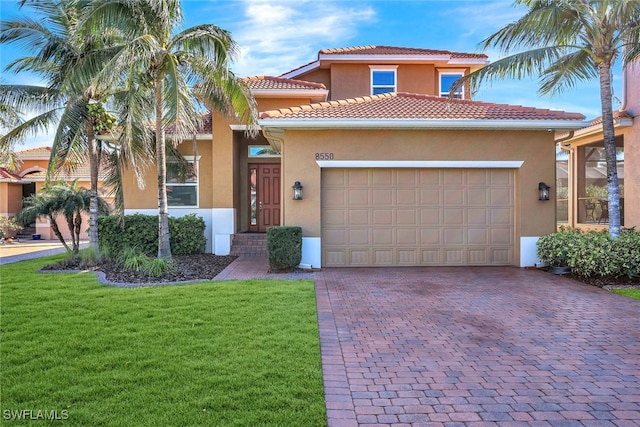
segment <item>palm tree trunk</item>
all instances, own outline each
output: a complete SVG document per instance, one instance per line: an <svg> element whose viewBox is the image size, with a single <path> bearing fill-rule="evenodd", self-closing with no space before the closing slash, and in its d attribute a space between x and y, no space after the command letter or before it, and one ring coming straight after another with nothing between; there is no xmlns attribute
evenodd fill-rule
<svg viewBox="0 0 640 427"><path fill-rule="evenodd" d="M90 174L90 195L89 218L89 238L90 246L97 257L99 250L98 221L98 183L99 161L97 142L95 136L94 125L93 120L87 120L86 126L86 130L88 142Z"/></svg>
<svg viewBox="0 0 640 427"><path fill-rule="evenodd" d="M169 238L168 211L168 206L166 186L166 167L165 138L163 118L163 90L164 86L161 78L156 78L155 93L156 127L156 155L158 186L158 209L159 213L158 236L158 258L165 259L170 261L172 257Z"/></svg>
<svg viewBox="0 0 640 427"><path fill-rule="evenodd" d="M619 185L617 169L617 157L613 116L611 80L611 62L604 61L599 64L600 88L602 111L602 120L604 143L605 155L607 168L608 188L609 228L610 235L614 239L620 235L621 221L619 189Z"/></svg>
<svg viewBox="0 0 640 427"><path fill-rule="evenodd" d="M67 251L71 250L65 240L59 229L56 221L53 215L48 215L49 220L53 231L56 236L63 245Z"/></svg>
<svg viewBox="0 0 640 427"><path fill-rule="evenodd" d="M80 236L82 225L82 220L81 211L82 210L78 209L75 214L74 222L73 239L73 247L74 253L79 253L79 246Z"/></svg>

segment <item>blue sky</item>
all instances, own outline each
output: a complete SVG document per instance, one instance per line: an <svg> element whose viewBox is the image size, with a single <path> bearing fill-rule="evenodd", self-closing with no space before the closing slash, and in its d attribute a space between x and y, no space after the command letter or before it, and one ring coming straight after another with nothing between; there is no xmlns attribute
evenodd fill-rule
<svg viewBox="0 0 640 427"><path fill-rule="evenodd" d="M278 75L315 60L320 49L368 45L383 45L437 49L466 52L479 52L479 44L483 39L523 14L524 10L514 8L511 0L355 0L341 1L319 0L183 0L185 27L203 23L212 23L230 31L242 50L231 67L238 76ZM483 86L473 99L484 101L579 112L591 119L600 115L599 88L596 80L579 86L556 96L538 96L537 78L527 80L494 82ZM6 64L20 54L14 47L0 46L0 61L3 83L38 83L27 76L18 77L4 71ZM16 0L0 0L0 17L7 19L19 13ZM45 135L28 140L25 147L50 144L50 137ZM620 94L620 73L614 77L614 93ZM487 51L490 60L498 59L497 52ZM620 105L614 101L614 110Z"/></svg>

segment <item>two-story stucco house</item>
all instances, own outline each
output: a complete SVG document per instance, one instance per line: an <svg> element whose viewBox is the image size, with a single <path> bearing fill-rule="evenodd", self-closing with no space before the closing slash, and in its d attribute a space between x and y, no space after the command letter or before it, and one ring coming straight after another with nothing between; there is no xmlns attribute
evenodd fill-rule
<svg viewBox="0 0 640 427"><path fill-rule="evenodd" d="M469 92L461 89L454 100L446 97L454 80L487 64L486 55L436 50L377 46L321 50L316 60L277 77L253 77L245 79L259 105L261 134L255 139L246 139L243 126L214 112L202 132L179 147L184 156L198 165L190 180L178 183L169 176L170 214L178 216L195 211L207 224L208 251L228 255L235 233L263 233L271 225L295 225L303 227L303 264L313 267L483 265L534 265L536 238L556 230L555 201L540 200L540 183L555 185L556 133L566 133L588 125L581 114L472 101ZM125 197L127 212L157 213L153 170L145 190L139 190L131 176L127 177ZM292 187L296 182L302 186L302 199L294 200Z"/></svg>

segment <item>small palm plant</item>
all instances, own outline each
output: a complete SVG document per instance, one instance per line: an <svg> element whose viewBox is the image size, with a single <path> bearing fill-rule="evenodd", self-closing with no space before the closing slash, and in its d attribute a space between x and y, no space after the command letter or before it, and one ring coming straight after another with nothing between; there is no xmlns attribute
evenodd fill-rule
<svg viewBox="0 0 640 427"><path fill-rule="evenodd" d="M89 213L91 194L90 190L78 186L77 180L72 183L59 182L46 185L41 192L34 194L24 199L24 207L16 216L16 220L23 223L30 223L42 218L48 219L55 234L65 248L75 254L79 253L80 234L82 227L82 213ZM62 216L66 221L71 237L71 248L67 243L56 221L57 216ZM109 207L103 199L99 198L99 211L103 214L109 213Z"/></svg>

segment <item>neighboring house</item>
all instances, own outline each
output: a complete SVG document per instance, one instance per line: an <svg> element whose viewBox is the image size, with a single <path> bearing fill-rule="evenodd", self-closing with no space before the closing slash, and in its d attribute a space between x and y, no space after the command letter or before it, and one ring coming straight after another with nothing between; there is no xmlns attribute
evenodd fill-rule
<svg viewBox="0 0 640 427"><path fill-rule="evenodd" d="M45 184L47 170L51 153L51 147L40 147L21 151L16 153L21 162L20 170L14 174L3 168L0 168L0 216L13 217L22 209L22 199L39 192ZM72 183L76 178L80 187L90 188L90 173L88 165L80 165L71 173L58 172L57 179ZM49 220L37 220L31 231L35 234L40 234L42 239L57 239L51 228ZM65 219L57 220L59 228L65 238L71 237ZM86 231L88 224L87 216L82 216L85 226L80 238L88 238ZM101 182L99 182L100 194L106 201L110 202L111 198L107 198ZM100 181L104 178L99 176Z"/></svg>
<svg viewBox="0 0 640 427"><path fill-rule="evenodd" d="M320 50L317 60L277 77L254 77L246 79L259 107L261 134L255 140L244 137L244 127L214 112L202 132L179 147L184 156L196 165L192 179L184 183L168 178L170 197L170 214L178 216L193 212L206 219L207 250L220 255L229 254L233 234L249 232L263 233L271 225L294 225L303 227L303 265L315 267L368 266L506 265L527 266L537 262L535 244L538 237L556 230L555 201L539 201L539 183L555 183L555 135L587 126L581 114L472 101L468 89L456 92L454 100L446 98L452 83L461 76L488 64L486 55L435 50L377 46ZM140 191L130 173L127 178L125 196L127 212L157 213L155 173L150 170L145 189ZM292 186L298 181L302 186L302 200L293 200Z"/></svg>
<svg viewBox="0 0 640 427"><path fill-rule="evenodd" d="M609 211L608 207L607 174L601 118L596 118L587 126L556 139L559 149L557 161L557 177L558 223L586 229L608 228ZM640 227L640 118L640 63L635 63L624 71L623 80L622 106L614 114L614 120L618 165L617 169L620 188L621 221L624 227Z"/></svg>

